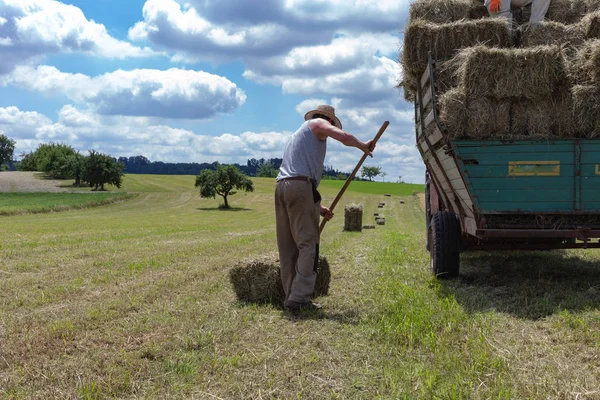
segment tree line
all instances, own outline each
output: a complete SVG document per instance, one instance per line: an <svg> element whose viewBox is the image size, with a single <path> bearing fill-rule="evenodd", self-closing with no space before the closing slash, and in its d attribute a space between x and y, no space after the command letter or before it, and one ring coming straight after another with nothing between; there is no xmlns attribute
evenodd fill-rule
<svg viewBox="0 0 600 400"><path fill-rule="evenodd" d="M0 170L41 171L53 178L60 179L75 179L76 185L89 184L91 180L93 187L98 182L98 187L102 189L104 184L121 184L121 178L124 173L143 174L184 175L195 175L204 170L217 170L219 163L173 163L158 161L153 162L143 155L116 158L91 150L86 157L67 144L59 143L40 144L35 151L20 154L21 160L17 162L12 158L16 142L0 134ZM282 158L252 158L247 160L245 165L230 163L247 176L276 178L282 163ZM346 180L349 174L336 169L330 166L324 166L322 179L333 179ZM367 177L370 181L374 176L369 174Z"/></svg>
<svg viewBox="0 0 600 400"><path fill-rule="evenodd" d="M120 189L124 173L124 165L118 162L112 157L94 150L90 150L88 155L83 155L69 145L56 143L40 144L35 151L21 154L22 158L16 165L17 170L24 171L39 171L54 179L75 179L74 186L88 186L96 190L105 190L105 185L110 184Z"/></svg>

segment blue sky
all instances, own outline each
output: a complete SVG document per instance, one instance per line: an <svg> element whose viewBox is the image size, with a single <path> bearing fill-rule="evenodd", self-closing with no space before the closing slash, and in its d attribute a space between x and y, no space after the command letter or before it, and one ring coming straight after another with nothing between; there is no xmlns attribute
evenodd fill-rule
<svg viewBox="0 0 600 400"><path fill-rule="evenodd" d="M334 105L346 131L365 141L373 137L384 120L391 121L375 152L365 165L380 166L387 174L385 181L423 182L423 166L414 144L413 107L402 100L402 93L393 87L402 76L397 61L403 28L408 18L409 1L369 0L113 0L0 0L0 133L16 140L16 154L36 149L39 143L64 142L85 153L92 148L116 157L143 155L153 161L245 163L247 159L281 157L287 140L303 121L303 114L322 102ZM330 139L325 165L350 172L362 154Z"/></svg>

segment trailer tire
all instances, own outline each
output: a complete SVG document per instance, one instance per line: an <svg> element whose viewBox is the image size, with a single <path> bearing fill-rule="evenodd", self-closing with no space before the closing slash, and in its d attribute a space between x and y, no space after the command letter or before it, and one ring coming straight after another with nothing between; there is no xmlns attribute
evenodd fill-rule
<svg viewBox="0 0 600 400"><path fill-rule="evenodd" d="M455 214L448 211L440 211L435 214L432 219L431 226L429 230L431 235L430 242L431 251L430 252L430 264L431 272L439 279L449 279L459 276L460 260L461 235L460 224Z"/></svg>

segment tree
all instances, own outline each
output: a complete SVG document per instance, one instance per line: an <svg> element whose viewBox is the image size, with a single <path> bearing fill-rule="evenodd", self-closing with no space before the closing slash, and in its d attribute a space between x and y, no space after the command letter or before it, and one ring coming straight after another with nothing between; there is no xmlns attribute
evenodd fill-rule
<svg viewBox="0 0 600 400"><path fill-rule="evenodd" d="M85 157L79 153L75 153L70 155L64 156L59 160L59 166L60 174L67 179L74 179L75 181L73 185L77 186L81 185L81 179L84 174L85 164Z"/></svg>
<svg viewBox="0 0 600 400"><path fill-rule="evenodd" d="M79 153L69 145L56 143L51 143L49 144L40 144L34 153L35 162L37 171L40 171L54 178L61 179L69 179L71 176L65 175L68 169L63 168L62 164L68 156L75 156Z"/></svg>
<svg viewBox="0 0 600 400"><path fill-rule="evenodd" d="M17 164L17 170L20 171L36 171L35 154L32 152L26 153L24 152L20 154L21 159Z"/></svg>
<svg viewBox="0 0 600 400"><path fill-rule="evenodd" d="M15 141L11 139L4 135L0 135L0 164L8 163L8 162L12 161L14 152L15 145Z"/></svg>
<svg viewBox="0 0 600 400"><path fill-rule="evenodd" d="M218 195L223 197L224 201L224 208L230 208L228 201L228 196L237 193L234 189L241 190L248 192L254 192L253 182L234 165L217 165L216 170L212 170L206 169L201 171L199 176L196 177L195 187L199 188L201 198L214 198Z"/></svg>
<svg viewBox="0 0 600 400"><path fill-rule="evenodd" d="M277 177L278 173L278 169L277 171L270 163L264 163L258 168L256 172L256 176L261 177L266 177L273 178Z"/></svg>
<svg viewBox="0 0 600 400"><path fill-rule="evenodd" d="M381 167L372 166L374 167L363 166L361 170L361 175L363 178L365 177L369 179L369 181L371 181L377 176L381 174Z"/></svg>
<svg viewBox="0 0 600 400"><path fill-rule="evenodd" d="M84 167L84 171L82 179L88 183L90 187L94 187L95 192L100 186L100 190L104 191L104 184L110 184L120 188L122 183L124 165L108 155L97 152L94 150L90 150L90 154L85 158Z"/></svg>

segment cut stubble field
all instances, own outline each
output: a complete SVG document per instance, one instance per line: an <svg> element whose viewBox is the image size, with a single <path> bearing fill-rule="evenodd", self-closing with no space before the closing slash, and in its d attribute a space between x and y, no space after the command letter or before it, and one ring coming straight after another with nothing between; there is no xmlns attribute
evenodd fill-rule
<svg viewBox="0 0 600 400"><path fill-rule="evenodd" d="M497 399L511 398L600 399L600 271L597 251L486 253L464 255L461 279L437 283L428 272L423 213L418 196L407 194L405 185L379 187L380 183L351 184L322 236L321 251L329 261L332 273L330 295L319 299L325 311L293 317L272 306L238 303L229 284L226 271L238 261L275 253L273 179L255 178L255 192L231 196L233 210L218 210L219 200L201 199L194 189L192 176L126 175L121 192L137 193L129 200L95 208L43 214L1 216L0 247L0 398L195 398L199 399L322 398L442 398ZM342 231L344 204L363 203L365 223L373 223L373 212L385 213L386 225L358 233ZM337 192L338 182L323 181L324 204L329 204ZM381 200L387 202L383 210L376 207Z"/></svg>

